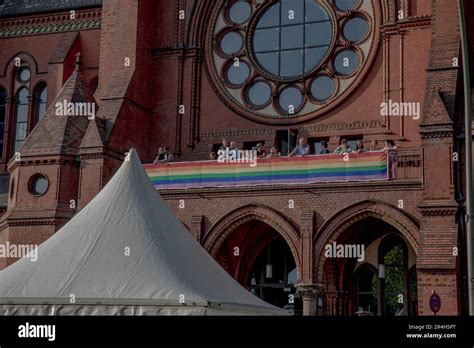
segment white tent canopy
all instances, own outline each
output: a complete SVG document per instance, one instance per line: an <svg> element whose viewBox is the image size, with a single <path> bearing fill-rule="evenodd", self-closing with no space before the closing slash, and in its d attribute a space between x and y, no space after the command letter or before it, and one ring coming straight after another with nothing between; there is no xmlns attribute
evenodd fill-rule
<svg viewBox="0 0 474 348"><path fill-rule="evenodd" d="M143 168L135 150L131 150L126 160L111 180L97 196L60 230L38 248L38 258L36 262L23 258L0 272L0 314L64 315L75 314L119 315L124 314L147 315L191 315L261 314L265 315L289 313L264 302L250 293L225 272L203 248L198 244L165 203L152 185Z"/></svg>

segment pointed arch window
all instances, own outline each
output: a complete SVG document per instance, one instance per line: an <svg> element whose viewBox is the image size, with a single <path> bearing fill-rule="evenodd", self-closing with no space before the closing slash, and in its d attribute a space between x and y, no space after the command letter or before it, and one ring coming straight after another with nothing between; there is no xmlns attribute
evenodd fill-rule
<svg viewBox="0 0 474 348"><path fill-rule="evenodd" d="M6 115L6 91L2 88L0 88L0 158L2 157L4 144L4 131Z"/></svg>
<svg viewBox="0 0 474 348"><path fill-rule="evenodd" d="M365 313L367 315L374 315L378 312L377 293L378 289L377 276L376 269L372 266L368 264L363 264L365 265L360 266L356 274L357 296L356 301L357 309L356 313L359 314Z"/></svg>
<svg viewBox="0 0 474 348"><path fill-rule="evenodd" d="M39 87L37 91L35 101L36 99L36 104L35 108L36 112L35 119L35 123L37 123L44 117L46 110L47 90L47 85L43 85Z"/></svg>
<svg viewBox="0 0 474 348"><path fill-rule="evenodd" d="M23 87L17 92L16 99L15 119L14 126L14 141L13 154L19 151L24 142L26 138L27 131L28 111L28 101L29 93L27 87Z"/></svg>

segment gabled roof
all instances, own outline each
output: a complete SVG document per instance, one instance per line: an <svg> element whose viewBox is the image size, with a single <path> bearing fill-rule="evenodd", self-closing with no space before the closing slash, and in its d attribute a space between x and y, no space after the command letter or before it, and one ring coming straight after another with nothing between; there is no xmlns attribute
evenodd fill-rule
<svg viewBox="0 0 474 348"><path fill-rule="evenodd" d="M61 154L72 155L76 155L89 123L87 116L81 116L77 115L73 116L57 115L56 108L57 103L83 103L95 103L92 93L82 77L81 71L77 68L62 88L54 102L50 106L42 119L36 126L26 140L20 151L21 156L48 155L56 155Z"/></svg>
<svg viewBox="0 0 474 348"><path fill-rule="evenodd" d="M90 121L87 129L80 146L82 148L93 148L100 147L104 146L105 132L106 131L105 126L105 120L96 117L94 120Z"/></svg>
<svg viewBox="0 0 474 348"><path fill-rule="evenodd" d="M0 312L15 311L9 303L18 304L27 302L39 304L62 302L66 306L72 293L78 303L107 303L119 306L128 304L137 305L145 301L160 308L173 308L166 314L196 314L195 306L209 307L211 303L221 310L230 305L235 313L242 314L249 310L256 314L283 314L288 313L265 302L252 294L235 281L193 238L162 199L151 183L145 172L136 152L132 149L127 158L115 175L96 197L60 230L38 248L37 262L23 258L0 272ZM203 314L210 314L207 308ZM101 309L94 308L95 314Z"/></svg>

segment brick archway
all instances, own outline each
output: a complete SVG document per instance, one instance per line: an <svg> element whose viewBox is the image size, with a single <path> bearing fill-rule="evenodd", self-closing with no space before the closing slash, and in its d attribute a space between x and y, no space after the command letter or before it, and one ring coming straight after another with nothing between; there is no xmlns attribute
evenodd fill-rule
<svg viewBox="0 0 474 348"><path fill-rule="evenodd" d="M353 225L367 218L371 217L382 221L395 228L405 238L416 253L418 252L419 229L419 223L417 219L402 210L388 204L379 201L371 200L367 200L349 206L337 212L324 223L314 237L314 246L315 264L313 270L315 279L322 284L324 280L324 270L325 258L323 257L324 251L324 246L329 242L335 240Z"/></svg>
<svg viewBox="0 0 474 348"><path fill-rule="evenodd" d="M261 221L274 229L277 233L283 237L291 251L297 267L298 274L301 274L301 259L298 247L300 243L300 238L298 230L287 218L276 211L264 205L249 204L236 209L223 216L220 220L213 224L203 239L202 246L215 258L226 238L238 227L252 220Z"/></svg>

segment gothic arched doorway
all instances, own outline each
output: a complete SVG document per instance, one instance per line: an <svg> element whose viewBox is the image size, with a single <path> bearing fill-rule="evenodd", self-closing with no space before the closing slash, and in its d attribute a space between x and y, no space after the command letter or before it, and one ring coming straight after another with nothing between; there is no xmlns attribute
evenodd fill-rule
<svg viewBox="0 0 474 348"><path fill-rule="evenodd" d="M224 269L233 276L236 280L250 291L267 302L281 308L294 309L295 313L301 312L301 299L295 287L298 277L297 264L294 256L286 241L279 232L266 223L258 219L252 219L236 227L227 234L214 256Z"/></svg>
<svg viewBox="0 0 474 348"><path fill-rule="evenodd" d="M411 245L400 231L390 224L371 214L357 220L334 235L322 245L320 253L324 254L327 248L335 251L340 249L342 253L327 253L323 257L323 272L322 276L325 287L325 313L331 315L383 315L388 316L417 315L416 253ZM344 254L348 251L361 250L357 255Z"/></svg>

